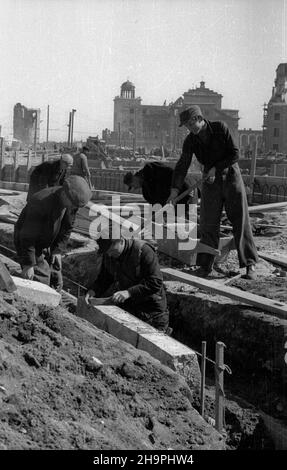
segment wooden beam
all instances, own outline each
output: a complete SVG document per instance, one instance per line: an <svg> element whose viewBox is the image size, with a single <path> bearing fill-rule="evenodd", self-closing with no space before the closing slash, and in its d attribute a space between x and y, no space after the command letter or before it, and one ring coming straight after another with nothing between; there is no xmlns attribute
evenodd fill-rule
<svg viewBox="0 0 287 470"><path fill-rule="evenodd" d="M248 209L249 213L256 212L264 212L279 211L287 209L287 200L286 202L282 202L266 204L261 205L253 206L248 207Z"/></svg>
<svg viewBox="0 0 287 470"><path fill-rule="evenodd" d="M258 253L258 256L263 259L270 262L284 267L287 268L287 257L283 255L279 254L273 255L275 254L272 254Z"/></svg>
<svg viewBox="0 0 287 470"><path fill-rule="evenodd" d="M236 301L259 308L261 310L269 312L280 318L287 319L287 304L269 299L246 291L242 291L236 288L220 284L214 281L201 278L170 268L163 268L162 271L165 280L172 280L189 284L205 291L224 296Z"/></svg>

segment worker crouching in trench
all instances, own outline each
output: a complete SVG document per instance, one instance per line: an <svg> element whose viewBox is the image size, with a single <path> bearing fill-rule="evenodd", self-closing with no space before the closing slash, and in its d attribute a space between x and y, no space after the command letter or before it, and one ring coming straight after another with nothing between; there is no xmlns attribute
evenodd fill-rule
<svg viewBox="0 0 287 470"><path fill-rule="evenodd" d="M73 228L77 209L84 206L91 199L92 193L86 181L79 176L71 176L64 181L63 186L58 186L46 188L36 193L31 197L22 211L15 226L14 235L14 242L21 266L22 270L21 277L40 282L44 284L49 285L59 291L62 289L63 283L61 269L61 253L64 249Z"/></svg>
<svg viewBox="0 0 287 470"><path fill-rule="evenodd" d="M150 325L167 334L171 334L172 329L168 327L169 319L169 315L165 290L158 260L154 246L143 240L128 239L122 238L115 239L103 238L103 236L97 240L99 247L99 253L103 254L102 265L98 277L88 290L85 299L88 304L92 297L111 297L111 302L119 305L125 310Z"/></svg>

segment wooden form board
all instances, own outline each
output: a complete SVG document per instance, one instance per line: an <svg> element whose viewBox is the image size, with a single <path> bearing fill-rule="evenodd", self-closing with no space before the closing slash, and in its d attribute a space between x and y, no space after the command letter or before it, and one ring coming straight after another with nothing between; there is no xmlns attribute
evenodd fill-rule
<svg viewBox="0 0 287 470"><path fill-rule="evenodd" d="M248 209L249 213L256 212L264 212L279 211L287 209L287 200L286 202L272 203L254 206L249 206Z"/></svg>
<svg viewBox="0 0 287 470"><path fill-rule="evenodd" d="M276 254L264 254L259 252L258 255L261 258L272 263L279 265L283 267L287 268L287 256L284 256L280 254L274 255Z"/></svg>
<svg viewBox="0 0 287 470"><path fill-rule="evenodd" d="M236 301L259 308L261 310L270 312L280 318L287 319L287 304L256 295L245 291L242 291L236 288L220 284L214 281L209 280L190 275L171 268L162 268L162 272L166 280L170 280L187 283L188 284L203 290L216 294L224 296Z"/></svg>

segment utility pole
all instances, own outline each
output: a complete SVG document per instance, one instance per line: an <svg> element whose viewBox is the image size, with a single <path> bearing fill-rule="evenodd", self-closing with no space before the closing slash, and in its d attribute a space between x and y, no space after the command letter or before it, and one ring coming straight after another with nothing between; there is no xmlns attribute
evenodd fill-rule
<svg viewBox="0 0 287 470"><path fill-rule="evenodd" d="M49 134L49 104L47 107L47 130L46 137L46 141L48 144Z"/></svg>
<svg viewBox="0 0 287 470"><path fill-rule="evenodd" d="M34 124L35 128L34 131L34 152L36 152L37 146L37 132L38 116L38 112L36 111L33 116Z"/></svg>
<svg viewBox="0 0 287 470"><path fill-rule="evenodd" d="M70 138L71 148L73 144L73 138L74 122L74 113L77 111L74 109L72 109L71 118L71 127Z"/></svg>
<svg viewBox="0 0 287 470"><path fill-rule="evenodd" d="M71 130L71 112L69 113L69 117L68 132L68 140L67 145L69 148L70 144Z"/></svg>

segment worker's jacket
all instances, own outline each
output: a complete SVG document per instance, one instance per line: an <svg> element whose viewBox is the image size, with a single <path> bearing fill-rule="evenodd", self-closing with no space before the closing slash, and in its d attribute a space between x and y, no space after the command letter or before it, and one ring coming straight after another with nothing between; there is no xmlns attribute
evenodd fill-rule
<svg viewBox="0 0 287 470"><path fill-rule="evenodd" d="M44 249L50 248L51 252L55 252L59 244L67 241L72 230L75 217L75 211L64 208L60 196L63 187L50 187L42 190L33 195L22 211L15 225L14 234L14 241L17 253L20 259L21 265L34 266L37 264L37 257L41 256Z"/></svg>
<svg viewBox="0 0 287 470"><path fill-rule="evenodd" d="M58 160L45 162L35 167L31 174L29 184L27 199L28 202L33 194L39 191L48 187L61 186L66 178L67 173L67 169L61 169L61 161L59 158Z"/></svg>
<svg viewBox="0 0 287 470"><path fill-rule="evenodd" d="M143 178L142 191L143 196L146 201L152 205L157 204L165 205L168 198L170 194L173 175L173 169L166 165L161 162L149 162L136 174ZM179 191L180 194L188 188L188 185L184 180ZM180 201L182 205L188 201L189 196L188 195Z"/></svg>
<svg viewBox="0 0 287 470"><path fill-rule="evenodd" d="M212 167L216 167L216 174L219 174L223 172L232 165L237 162L239 158L238 154L238 150L234 143L231 135L227 127L223 122L217 121L213 122L206 120L207 127L208 143L206 144L201 140L199 135L195 135L190 132L183 143L182 154L175 167L173 175L172 186L174 188L180 189L183 183L194 154L199 162L203 165L203 170L206 174Z"/></svg>
<svg viewBox="0 0 287 470"><path fill-rule="evenodd" d="M125 247L123 252L118 259L112 258L107 255L104 256L101 271L94 285L89 288L96 291L96 296L99 297L106 293L108 288L112 286L113 293L120 290L128 290L131 296L128 300L124 302L123 308L132 313L136 310L147 312L166 312L167 309L166 296L163 284L163 279L155 250L151 245L144 241L138 240L130 239L125 241Z"/></svg>

